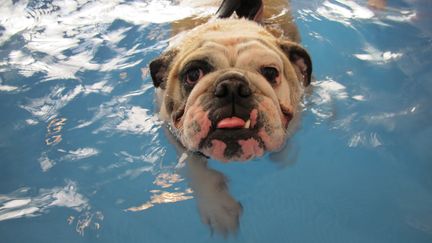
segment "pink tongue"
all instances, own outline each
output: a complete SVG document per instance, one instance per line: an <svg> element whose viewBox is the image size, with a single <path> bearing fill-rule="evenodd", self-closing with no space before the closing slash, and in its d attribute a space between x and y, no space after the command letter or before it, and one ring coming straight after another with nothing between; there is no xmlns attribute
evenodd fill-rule
<svg viewBox="0 0 432 243"><path fill-rule="evenodd" d="M229 118L226 118L218 122L217 127L218 128L240 128L244 127L245 123L245 121L237 117L233 117Z"/></svg>

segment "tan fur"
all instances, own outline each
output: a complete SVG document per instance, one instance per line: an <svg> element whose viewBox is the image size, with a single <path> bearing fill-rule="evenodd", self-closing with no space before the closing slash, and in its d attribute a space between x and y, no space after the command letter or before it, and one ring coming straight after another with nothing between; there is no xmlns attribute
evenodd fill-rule
<svg viewBox="0 0 432 243"><path fill-rule="evenodd" d="M213 117L214 111L203 116L207 111L200 108L216 99L215 91L221 77L236 73L253 93L252 97L248 104L254 105L260 115L258 119L263 130L254 130L254 135L261 137L256 141L263 150L270 151L278 150L288 136L288 125L293 118L297 118L299 102L304 90L304 85L309 85L312 68L310 58L306 51L296 42L299 38L295 27L292 22L286 5L282 5L281 1L276 1L264 7L263 16L268 18L258 23L250 20L233 18L227 19L214 19L198 26L173 40L168 50L157 59L150 64L151 74L156 87L161 88L157 93L161 96L162 102L160 112L161 118L169 123L173 127L173 131L187 149L197 150L209 156L216 156L222 161L237 160L242 160L262 155L262 151L257 150L251 156L228 155L221 157L222 152L215 149L214 145L207 145L207 151L203 146L204 141L215 129L215 125L225 117ZM201 77L191 90L186 90L184 81L180 75L187 73L190 69L189 65L197 62L204 62L211 66L212 71ZM263 68L271 68L278 72L277 81L270 82L262 73ZM214 124L209 134L199 133L209 128L209 118ZM252 143L242 150L251 152ZM214 141L224 147L226 141ZM188 113L190 112L200 112L200 117ZM248 117L242 117L244 123L248 122ZM286 22L277 25L280 18ZM246 144L245 139L241 144ZM212 109L218 109L217 105ZM209 150L209 146L214 148Z"/></svg>
<svg viewBox="0 0 432 243"><path fill-rule="evenodd" d="M246 99L248 103L253 105L248 122L257 124L259 119L263 126L251 131L261 139L262 147L254 137L237 139L238 144L250 144L241 148L241 154L222 155L221 161L238 160L246 160L255 156L261 156L266 149L274 150L280 148L292 131L292 124L299 120L298 108L304 87L309 84L312 68L309 56L299 44L300 37L289 12L287 0L264 0L264 12L259 24L248 20L228 19L208 20L208 18L197 19L193 17L172 23L173 33L177 37L168 50L150 64L151 73L161 104L160 116L171 126L170 133L176 136L172 140L180 154L186 151L188 158L188 173L191 187L196 195L199 209L203 222L219 233L226 234L237 230L242 207L229 193L224 175L207 167L206 158L199 153L192 153L200 149L194 138L209 131L209 107L217 103L216 88L221 82L227 80L235 82L238 78L249 87L252 94ZM185 83L179 76L188 64L198 60L207 60L214 69L202 76L189 93L184 90ZM200 152L212 156L220 156L228 146L221 137L211 140L212 146L203 148ZM262 67L276 68L280 73L275 83L270 83L261 72ZM224 135L233 131L220 129ZM287 117L287 113L293 115L290 123ZM184 35L176 35L186 30ZM203 2L193 1L195 5ZM205 4L213 0L205 0ZM218 121L216 117L213 121Z"/></svg>
<svg viewBox="0 0 432 243"><path fill-rule="evenodd" d="M236 49L247 43L252 43L248 53L242 58L246 59L259 61L264 64L266 59L257 58L259 52L268 52L273 54L280 58L282 71L285 75L283 80L279 86L275 88L276 95L280 103L290 109L291 111L296 112L297 105L301 96L303 89L294 69L287 57L278 46L285 42L287 44L296 45L295 43L276 38L273 34L265 30L261 25L247 20L229 19L225 20L219 19L214 22L199 26L182 39L178 45L174 46L178 53L169 72L166 93L173 99L175 103L180 104L183 98L178 90L181 83L174 81L178 79L177 75L179 71L187 61L200 55L212 55L208 53L214 52L214 55L221 63L229 59L237 58L229 56L235 55ZM168 119L169 115L164 108L165 104L162 104L162 116ZM219 49L217 48L211 48L210 45L214 46L219 45ZM268 85L262 89L269 89L272 88ZM266 80L260 80L265 83L260 86L265 86ZM251 72L256 73L256 70L250 70ZM254 64L254 66L259 66L259 64ZM208 78L210 83L212 78ZM230 67L225 64L226 68Z"/></svg>

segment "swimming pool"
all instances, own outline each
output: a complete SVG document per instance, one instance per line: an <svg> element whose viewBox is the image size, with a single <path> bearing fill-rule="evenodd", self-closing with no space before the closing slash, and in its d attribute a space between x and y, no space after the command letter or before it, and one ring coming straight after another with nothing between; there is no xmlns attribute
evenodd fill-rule
<svg viewBox="0 0 432 243"><path fill-rule="evenodd" d="M167 47L170 36L170 22L193 15L203 16L216 11L211 8L193 8L187 5L178 6L171 1L3 1L0 5L0 218L0 242L388 242L432 242L432 111L431 107L432 87L432 2L425 0L388 1L388 6L381 10L369 8L366 1L329 0L325 1L291 1L293 14L302 36L302 42L313 56L315 81L305 98L301 125L284 150L246 163L221 163L210 160L209 165L230 178L230 192L243 206L239 232L226 238L211 232L201 221L193 194L181 169L183 161L165 135L161 123L155 114L154 93L147 67L148 63Z"/></svg>

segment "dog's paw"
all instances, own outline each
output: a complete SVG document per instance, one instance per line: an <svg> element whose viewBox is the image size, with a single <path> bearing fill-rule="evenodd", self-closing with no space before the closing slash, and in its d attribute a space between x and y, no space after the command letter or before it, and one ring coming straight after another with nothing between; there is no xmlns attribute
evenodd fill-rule
<svg viewBox="0 0 432 243"><path fill-rule="evenodd" d="M235 233L239 226L239 219L241 215L242 211L242 205L233 198L229 194L225 189L212 195L206 198L201 198L198 204L199 209L201 217L203 222L209 226L211 230L223 235L226 236L231 233Z"/></svg>

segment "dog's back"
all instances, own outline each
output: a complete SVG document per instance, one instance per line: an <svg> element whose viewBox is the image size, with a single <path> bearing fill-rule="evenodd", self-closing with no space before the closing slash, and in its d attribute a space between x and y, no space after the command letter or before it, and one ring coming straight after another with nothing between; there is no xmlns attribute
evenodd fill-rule
<svg viewBox="0 0 432 243"><path fill-rule="evenodd" d="M256 21L262 23L275 37L282 37L298 43L300 42L300 35L292 17L289 5L289 1L285 0L263 0L263 10L261 18ZM171 35L174 36L182 32L190 30L195 27L210 21L213 15L194 15L183 19L172 22L171 27ZM220 6L222 0L206 0L202 1L180 0L179 4L190 7L197 8L208 8L211 10L216 11L218 6Z"/></svg>

